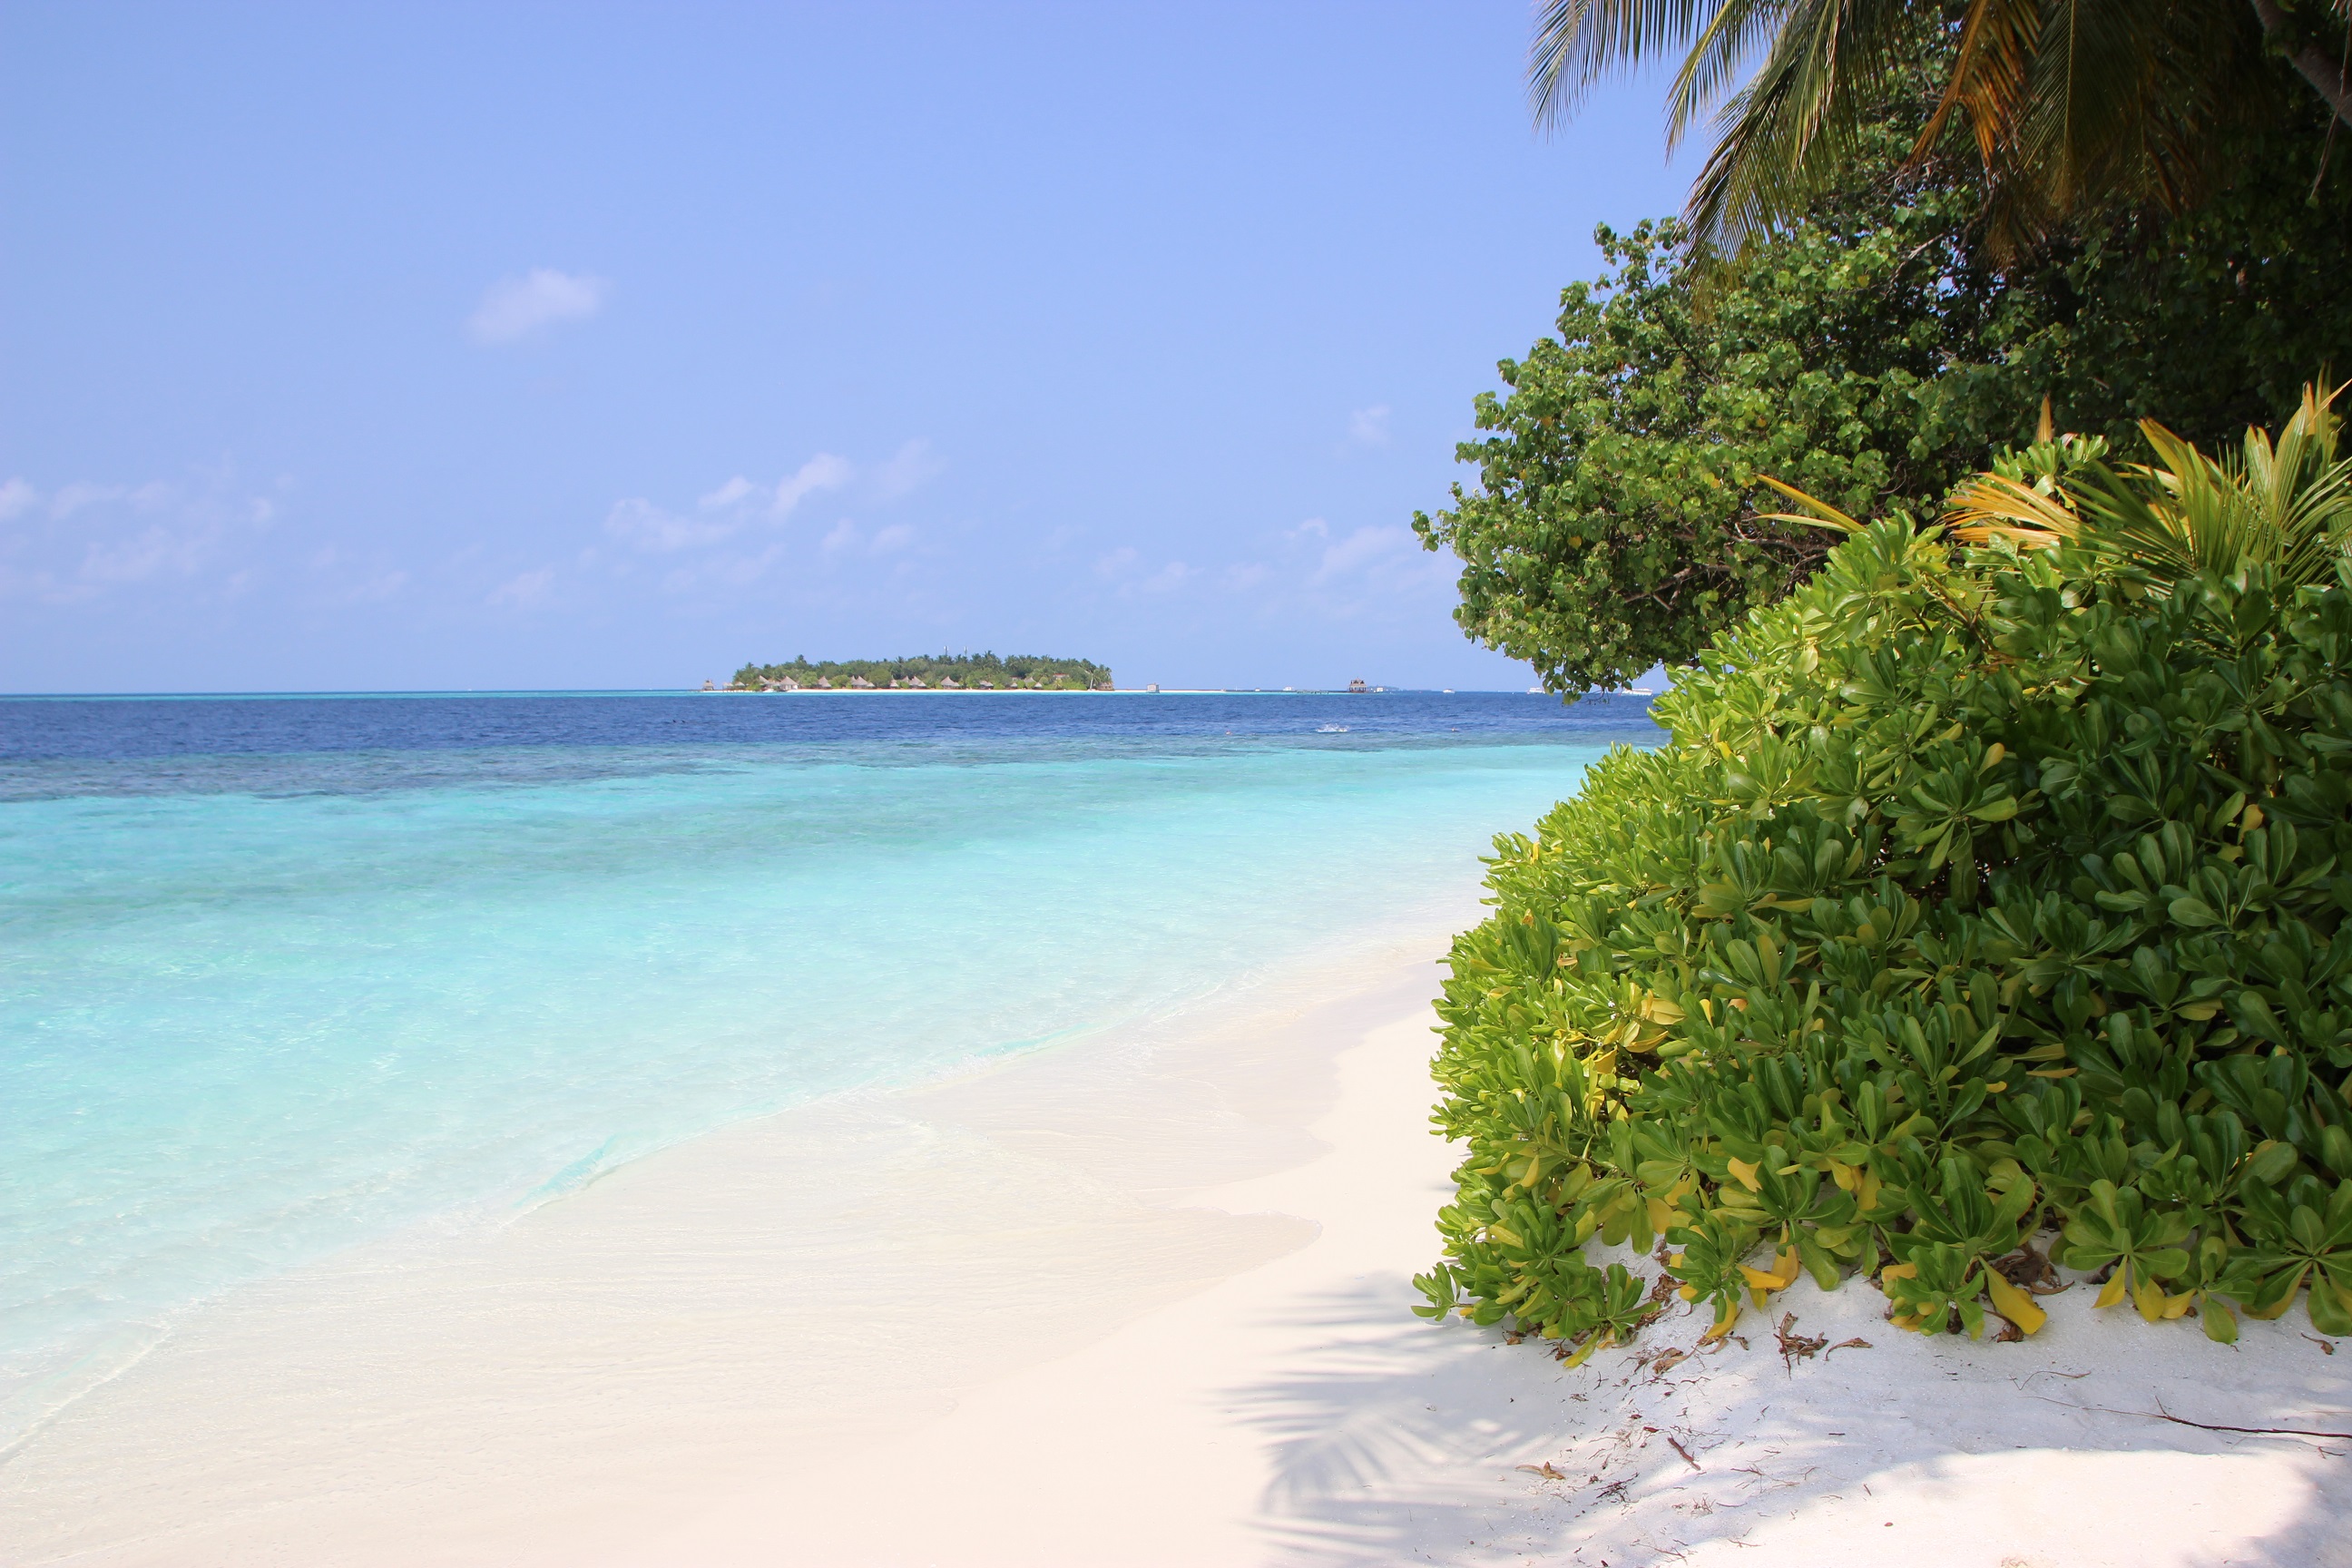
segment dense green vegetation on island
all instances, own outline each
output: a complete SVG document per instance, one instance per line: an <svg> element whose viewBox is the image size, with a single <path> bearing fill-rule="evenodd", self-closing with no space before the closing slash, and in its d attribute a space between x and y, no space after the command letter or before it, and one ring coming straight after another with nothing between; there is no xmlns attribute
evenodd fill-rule
<svg viewBox="0 0 2352 1568"><path fill-rule="evenodd" d="M732 679L730 689L755 690L900 689L1080 690L1111 689L1111 669L1087 660L982 653L914 657L891 659L810 662L803 655L789 663L743 666Z"/></svg>
<svg viewBox="0 0 2352 1568"><path fill-rule="evenodd" d="M1614 69L1687 48L1670 108L1676 132L1713 120L1716 140L1685 218L1601 237L1608 272L1564 295L1559 335L1502 368L1505 392L1478 400L1477 483L1415 529L1464 561L1458 623L1567 695L1675 664L1662 748L1614 750L1530 836L1497 838L1488 920L1456 941L1444 989L1437 1124L1467 1148L1421 1311L1545 1334L1575 1359L1631 1336L1669 1290L1713 1310L1712 1339L1796 1280L1873 1279L1907 1331L2033 1333L2062 1268L2091 1273L2099 1306L2197 1322L2215 1340L2298 1307L2320 1334L2352 1334L2352 468L2323 374L2352 364L2352 172L2333 143L2352 122L2352 12L2328 0L1547 0L1530 75L1542 114ZM1664 1280L1633 1271L1655 1244ZM1592 1244L1639 1249L1601 1268Z"/></svg>
<svg viewBox="0 0 2352 1568"><path fill-rule="evenodd" d="M1448 1258L1420 1281L1432 1304L1593 1348L1625 1337L1654 1307L1639 1279L1585 1258L1589 1241L1670 1246L1666 1271L1684 1298L1713 1304L1713 1338L1805 1271L1826 1288L1856 1272L1874 1277L1905 1329L1983 1332L1989 1308L2026 1333L2043 1321L2034 1288L2058 1283L2034 1237L2053 1228L2057 1262L2106 1274L2099 1305L2127 1301L2152 1322L2194 1313L2216 1340L2302 1301L2315 1330L2352 1334L2352 460L2336 456L2334 418L2314 397L2276 447L2250 437L2244 463L2224 468L2154 432L2162 462L2117 474L2095 442L2046 443L1970 488L1967 549L1900 519L1857 531L1801 591L1719 639L1652 710L1672 736L1659 750L1615 749L1535 834L1497 839L1489 921L1456 941L1444 997L1438 1124L1469 1148L1441 1223Z"/></svg>

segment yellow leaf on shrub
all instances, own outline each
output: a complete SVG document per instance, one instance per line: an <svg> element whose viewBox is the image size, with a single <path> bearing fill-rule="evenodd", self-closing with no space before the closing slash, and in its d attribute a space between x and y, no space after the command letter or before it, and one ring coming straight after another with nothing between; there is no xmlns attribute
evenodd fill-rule
<svg viewBox="0 0 2352 1568"><path fill-rule="evenodd" d="M2096 1300L2095 1305L2099 1308L2111 1307L2123 1300L2129 1287L2128 1272L2125 1268L2118 1267Z"/></svg>
<svg viewBox="0 0 2352 1568"><path fill-rule="evenodd" d="M1759 1293L1759 1306L1761 1294L1785 1289L1794 1282L1801 1267L1796 1249L1792 1247L1781 1249L1777 1256L1773 1268L1768 1272L1741 1265L1740 1271L1750 1286Z"/></svg>
<svg viewBox="0 0 2352 1568"><path fill-rule="evenodd" d="M1758 1163L1734 1159L1727 1162L1730 1173L1750 1192L1756 1192L1760 1190L1757 1176Z"/></svg>
<svg viewBox="0 0 2352 1568"><path fill-rule="evenodd" d="M2144 1320L2151 1323L2176 1319L2185 1314L2193 1298L2190 1294L2171 1297L2153 1279L2143 1279L2133 1291L2134 1304Z"/></svg>
<svg viewBox="0 0 2352 1568"><path fill-rule="evenodd" d="M1995 1309L2028 1336L2036 1332L2047 1322L2047 1313L2037 1306L2028 1295L1998 1272L1988 1268L1986 1272L1987 1288Z"/></svg>
<svg viewBox="0 0 2352 1568"><path fill-rule="evenodd" d="M1874 1171L1865 1168L1861 1173L1859 1180L1858 1212L1866 1215L1876 1211L1883 1182Z"/></svg>

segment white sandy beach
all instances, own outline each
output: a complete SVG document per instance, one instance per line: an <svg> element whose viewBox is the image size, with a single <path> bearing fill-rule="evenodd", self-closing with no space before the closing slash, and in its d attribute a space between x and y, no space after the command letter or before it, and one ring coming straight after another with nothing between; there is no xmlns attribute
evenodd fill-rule
<svg viewBox="0 0 2352 1568"><path fill-rule="evenodd" d="M1988 1568L2352 1563L2352 1440L2211 1432L2168 1422L2352 1432L2352 1356L2326 1353L2296 1313L2219 1348L2185 1322L2153 1328L2066 1292L2034 1342L1988 1345L1897 1333L1865 1283L1826 1297L1801 1282L1721 1348L1652 1373L1659 1351L1693 1349L1702 1323L1679 1306L1633 1346L1565 1372L1537 1345L1408 1315L1452 1158L1425 1124L1438 932L1418 932L1159 1036L1084 1041L927 1089L753 1121L642 1161L499 1228L405 1236L229 1295L174 1322L144 1357L64 1407L0 1465L0 1558L20 1564L663 1564L1955 1563ZM1870 1344L1784 1364L1770 1327L1786 1311L1803 1333Z"/></svg>

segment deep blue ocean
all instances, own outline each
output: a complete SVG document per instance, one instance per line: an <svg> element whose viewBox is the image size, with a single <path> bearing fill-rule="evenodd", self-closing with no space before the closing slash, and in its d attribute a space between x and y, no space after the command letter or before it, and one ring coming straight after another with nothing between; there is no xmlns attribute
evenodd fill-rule
<svg viewBox="0 0 2352 1568"><path fill-rule="evenodd" d="M212 1291L420 1220L497 1219L652 1149L742 1118L841 1091L908 1081L1055 1039L1158 1018L1365 937L1460 907L1495 833L1526 828L1608 743L1655 742L1644 699L1390 692L1383 694L534 694L0 700L0 1418Z"/></svg>

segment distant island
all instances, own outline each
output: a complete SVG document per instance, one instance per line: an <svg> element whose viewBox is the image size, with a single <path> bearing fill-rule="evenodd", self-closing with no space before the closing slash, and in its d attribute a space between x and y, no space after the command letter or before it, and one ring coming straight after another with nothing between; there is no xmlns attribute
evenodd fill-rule
<svg viewBox="0 0 2352 1568"><path fill-rule="evenodd" d="M982 653L811 663L803 655L786 664L746 665L734 675L727 690L788 691L806 689L993 689L1066 690L1112 689L1111 669L1087 660Z"/></svg>

